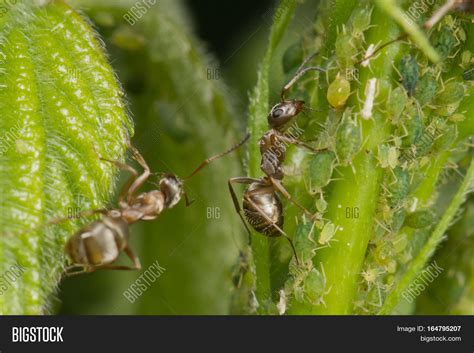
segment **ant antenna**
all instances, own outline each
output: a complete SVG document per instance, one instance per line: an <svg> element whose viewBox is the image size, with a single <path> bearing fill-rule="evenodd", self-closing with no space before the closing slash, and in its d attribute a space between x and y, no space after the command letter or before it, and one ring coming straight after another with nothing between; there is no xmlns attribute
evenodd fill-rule
<svg viewBox="0 0 474 353"><path fill-rule="evenodd" d="M226 151L211 157L207 159L203 162L187 177L182 180L184 181L188 180L191 178L199 172L200 170L213 161L222 157L234 151L243 145L250 137L250 133L247 133L243 140L238 143L228 150Z"/></svg>
<svg viewBox="0 0 474 353"><path fill-rule="evenodd" d="M320 67L314 66L306 67L305 69L305 65L314 57L319 53L317 52L313 54L306 58L297 70L294 76L283 88L281 94L281 102L285 101L285 95L287 92L294 84L297 81L306 73L313 70L322 72L326 72L326 70Z"/></svg>

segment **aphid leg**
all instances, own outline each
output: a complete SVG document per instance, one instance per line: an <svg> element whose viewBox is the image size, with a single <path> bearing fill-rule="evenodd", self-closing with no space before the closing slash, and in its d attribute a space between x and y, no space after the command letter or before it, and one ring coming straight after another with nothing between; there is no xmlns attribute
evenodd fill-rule
<svg viewBox="0 0 474 353"><path fill-rule="evenodd" d="M235 177L230 179L229 178L228 183L229 189L236 211L241 219L247 231L249 236L249 240L248 243L251 244L251 232L246 222L241 209L239 201L236 195L235 191L232 186L232 184L236 183L241 184L251 184L251 183L259 181L258 179L254 179L245 177Z"/></svg>
<svg viewBox="0 0 474 353"><path fill-rule="evenodd" d="M280 232L280 234L288 240L291 246L294 253L295 258L298 265L300 264L299 259L297 255L296 250L293 243L291 239L276 223L272 221L258 205L254 203L248 195L244 195L244 199L252 205L262 217L263 217L276 229ZM252 191L258 193L259 191L257 190Z"/></svg>
<svg viewBox="0 0 474 353"><path fill-rule="evenodd" d="M285 189L280 181L271 177L270 178L270 179L275 187L287 200L291 202L299 208L306 214L310 217L311 220L320 220L320 219L319 215L315 214L312 213L303 206L299 204L296 200L294 200L286 189Z"/></svg>

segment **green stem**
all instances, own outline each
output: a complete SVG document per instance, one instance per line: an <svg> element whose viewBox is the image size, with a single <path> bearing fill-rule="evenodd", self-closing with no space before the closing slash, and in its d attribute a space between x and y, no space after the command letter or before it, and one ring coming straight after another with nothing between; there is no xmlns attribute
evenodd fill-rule
<svg viewBox="0 0 474 353"><path fill-rule="evenodd" d="M312 314L348 314L352 312L353 303L361 270L369 240L372 236L376 205L379 193L382 176L382 169L377 167L377 161L372 155L376 154L377 146L390 136L390 126L386 122L387 118L380 109L374 108L374 116L371 120L365 121L357 115L362 126L363 138L366 142L358 156L353 161L353 168L350 167L338 170L344 179L334 182L334 187L329 200L329 206L328 213L324 216L340 227L335 237L338 241L333 242L330 247L322 249L316 257L316 267L320 261L324 265L327 284L326 288L330 290L324 298L326 305L312 307ZM362 109L356 97L365 97L365 88L369 79L376 78L379 86L379 91L376 101L376 105L384 101L388 95L387 84L383 84L387 79L391 78L394 72L392 63L399 54L401 45L394 44L371 62L371 68L361 68L360 73L358 91L348 103L356 108L352 111L357 112ZM372 23L374 29L368 31L366 38L367 43L385 42L398 34L397 26L392 22L387 20L379 10L375 9ZM359 207L360 218L346 218L346 208L350 208ZM381 118L375 118L379 114L383 114Z"/></svg>
<svg viewBox="0 0 474 353"><path fill-rule="evenodd" d="M474 180L474 163L472 160L470 166L459 189L455 195L434 231L415 259L412 261L407 271L400 280L392 292L387 297L383 306L378 314L382 315L391 313L398 303L403 292L416 278L443 239L444 234L452 222L459 208L464 201L467 194L473 186Z"/></svg>

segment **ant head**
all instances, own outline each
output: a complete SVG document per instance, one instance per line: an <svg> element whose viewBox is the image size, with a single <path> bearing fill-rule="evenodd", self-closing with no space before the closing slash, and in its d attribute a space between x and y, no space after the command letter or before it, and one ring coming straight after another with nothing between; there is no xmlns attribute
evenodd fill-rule
<svg viewBox="0 0 474 353"><path fill-rule="evenodd" d="M183 184L181 180L177 176L173 174L165 174L161 179L159 184L160 190L165 196L165 207L170 208L174 207L180 200L183 192Z"/></svg>
<svg viewBox="0 0 474 353"><path fill-rule="evenodd" d="M268 122L271 128L279 129L283 127L293 120L302 110L304 106L304 101L298 100L294 100L290 101L283 101L275 105L271 110L268 116Z"/></svg>

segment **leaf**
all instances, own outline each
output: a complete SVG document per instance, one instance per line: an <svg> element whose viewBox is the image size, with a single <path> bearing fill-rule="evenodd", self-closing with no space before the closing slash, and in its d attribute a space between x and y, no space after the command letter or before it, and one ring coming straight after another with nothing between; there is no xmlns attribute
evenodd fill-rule
<svg viewBox="0 0 474 353"><path fill-rule="evenodd" d="M12 266L18 265L25 269L16 279L3 277L0 314L38 314L46 312L64 265L64 242L78 227L77 222L67 221L55 227L37 228L54 218L67 216L78 211L102 207L107 202L115 184L113 167L99 160L94 148L102 155L114 159L120 159L125 149L124 125L131 130L132 125L126 114L121 90L94 33L85 19L60 0L40 6L30 1L17 1L8 6L7 11L0 19L0 107L3 115L0 121L0 196L0 275L7 274Z"/></svg>

